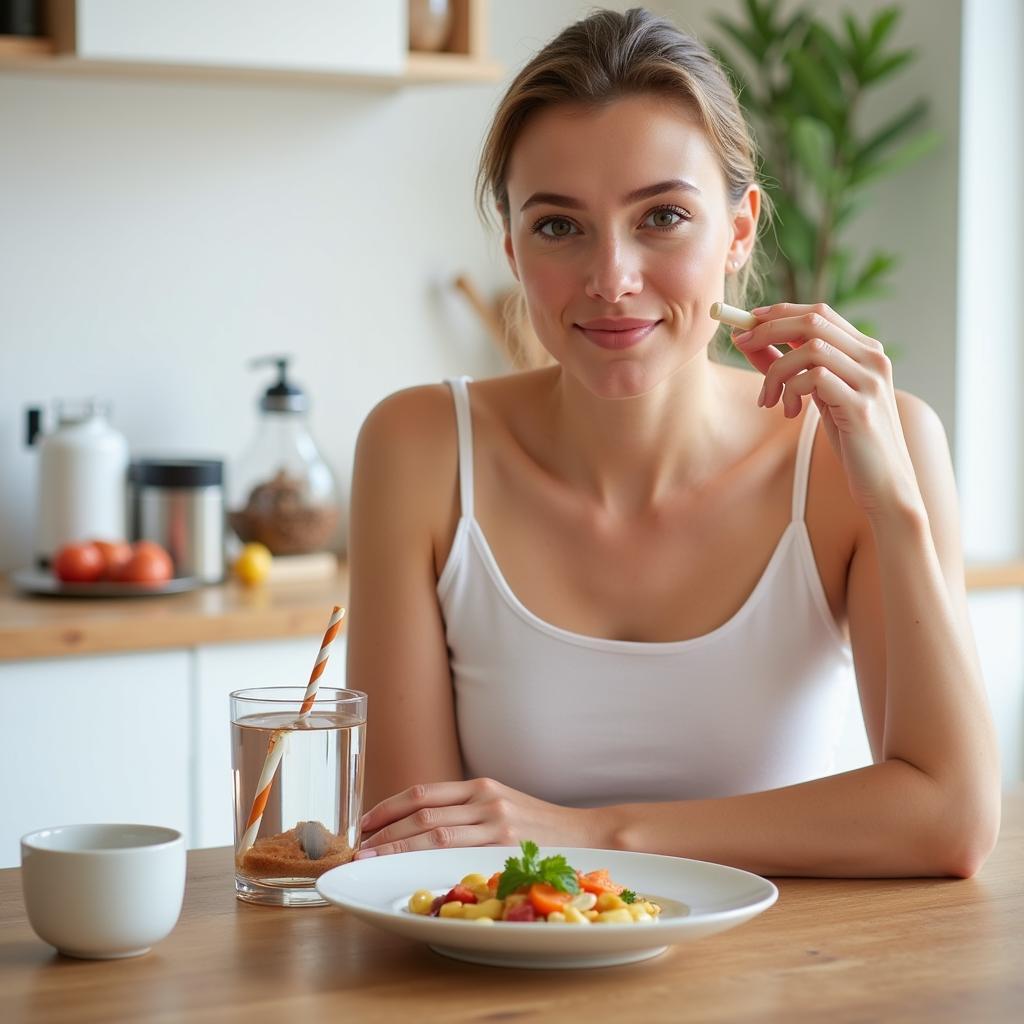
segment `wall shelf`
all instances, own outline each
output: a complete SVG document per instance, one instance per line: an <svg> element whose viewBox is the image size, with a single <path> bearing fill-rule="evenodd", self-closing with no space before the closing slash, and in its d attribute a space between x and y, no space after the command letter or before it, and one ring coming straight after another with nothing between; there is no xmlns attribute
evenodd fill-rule
<svg viewBox="0 0 1024 1024"><path fill-rule="evenodd" d="M217 64L207 62L94 59L78 56L75 52L75 34L66 19L73 16L73 5L61 8L65 20L56 22L55 39L0 36L0 72L47 75L120 76L321 85L344 87L394 89L412 85L489 83L501 81L504 69L486 55L486 0L454 0L454 25L448 51L442 52L408 52L403 70L398 73L384 73Z"/></svg>

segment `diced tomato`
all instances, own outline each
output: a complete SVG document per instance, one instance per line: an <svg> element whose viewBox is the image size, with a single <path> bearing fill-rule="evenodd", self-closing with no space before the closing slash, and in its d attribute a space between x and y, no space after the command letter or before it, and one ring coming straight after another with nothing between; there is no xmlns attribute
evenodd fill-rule
<svg viewBox="0 0 1024 1024"><path fill-rule="evenodd" d="M457 901L466 904L474 904L478 902L477 896L472 890L465 886L458 884L451 889L443 898L442 902L445 903Z"/></svg>
<svg viewBox="0 0 1024 1024"><path fill-rule="evenodd" d="M599 869L585 874L577 872L581 889L599 896L603 893L611 893L617 895L624 891L625 887L612 882L606 869Z"/></svg>
<svg viewBox="0 0 1024 1024"><path fill-rule="evenodd" d="M537 914L533 905L529 902L525 902L506 909L504 920L512 922L532 922L537 920Z"/></svg>
<svg viewBox="0 0 1024 1024"><path fill-rule="evenodd" d="M487 880L487 886L489 890L496 892L499 885L503 872L496 872Z"/></svg>
<svg viewBox="0 0 1024 1024"><path fill-rule="evenodd" d="M570 894L558 890L549 884L543 883L532 883L529 889L529 901L538 913L545 916L551 913L563 910L571 898Z"/></svg>

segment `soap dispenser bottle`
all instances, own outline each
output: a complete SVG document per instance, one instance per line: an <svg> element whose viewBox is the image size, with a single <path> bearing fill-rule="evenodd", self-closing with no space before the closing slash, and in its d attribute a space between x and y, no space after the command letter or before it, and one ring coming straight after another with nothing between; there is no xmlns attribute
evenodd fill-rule
<svg viewBox="0 0 1024 1024"><path fill-rule="evenodd" d="M309 402L305 392L288 378L289 355L254 358L250 367L276 366L277 380L267 388L259 402L260 415L256 434L228 477L228 522L242 542L261 542L275 555L298 555L328 549L341 517L341 504L338 486L310 433L307 420Z"/></svg>

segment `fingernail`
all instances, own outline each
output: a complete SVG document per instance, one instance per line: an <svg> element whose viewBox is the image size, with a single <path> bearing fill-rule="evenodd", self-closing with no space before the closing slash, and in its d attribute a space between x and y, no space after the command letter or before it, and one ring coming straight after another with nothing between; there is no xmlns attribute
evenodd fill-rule
<svg viewBox="0 0 1024 1024"><path fill-rule="evenodd" d="M360 859L366 859L378 856L376 849L360 849L355 855L353 859L357 860Z"/></svg>
<svg viewBox="0 0 1024 1024"><path fill-rule="evenodd" d="M360 820L360 825L361 831L365 831L368 823L371 818L370 812L365 813Z"/></svg>
<svg viewBox="0 0 1024 1024"><path fill-rule="evenodd" d="M748 340L749 340L752 335L752 330L748 330L740 334L732 336L734 344L742 344Z"/></svg>
<svg viewBox="0 0 1024 1024"><path fill-rule="evenodd" d="M756 315L769 311L773 307L769 306L763 306L754 308L751 312Z"/></svg>

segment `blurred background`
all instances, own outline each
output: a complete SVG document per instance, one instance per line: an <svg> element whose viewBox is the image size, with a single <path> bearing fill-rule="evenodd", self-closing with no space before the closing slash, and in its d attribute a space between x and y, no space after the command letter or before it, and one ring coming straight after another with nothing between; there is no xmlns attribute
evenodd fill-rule
<svg viewBox="0 0 1024 1024"><path fill-rule="evenodd" d="M374 404L395 389L460 374L485 377L510 367L492 324L452 282L462 274L487 308L513 284L496 236L481 225L472 204L476 160L489 117L516 70L553 35L593 7L575 0L500 0L455 4L474 53L470 71L423 59L403 75L408 13L405 2L327 4L348 23L338 72L317 55L285 65L248 22L270 17L279 8L318 14L326 4L221 1L172 5L201 19L200 36L173 39L169 52L132 53L129 27L155 5L119 0L79 0L77 41L57 40L79 56L54 56L41 4L9 2L0 54L0 573L30 565L38 516L38 451L25 445L25 409L63 399L97 397L112 405L111 421L135 454L224 459L227 475L256 432L258 398L276 378L270 367L250 368L254 357L284 353L309 402L309 428L345 499L359 424ZM947 427L961 493L963 540L972 575L971 611L999 724L1006 782L1021 779L1024 717L1024 493L1024 415L1021 410L1024 266L1024 6L1017 0L822 0L779 5L779 17L804 9L844 40L850 13L865 30L882 23L888 53L911 51L873 84L850 114L864 139L913 106L904 132L887 153L919 140L866 185L842 235L857 271L883 255L844 311L868 324L897 352L896 383L931 403ZM747 32L758 27L747 0L660 0L647 6L728 51L755 82L757 38L724 29L722 15ZM797 157L808 177L830 140L817 137L811 100ZM226 56L204 51L223 35L237 48ZM344 514L329 545L344 551ZM157 65L186 65L172 74Z"/></svg>

